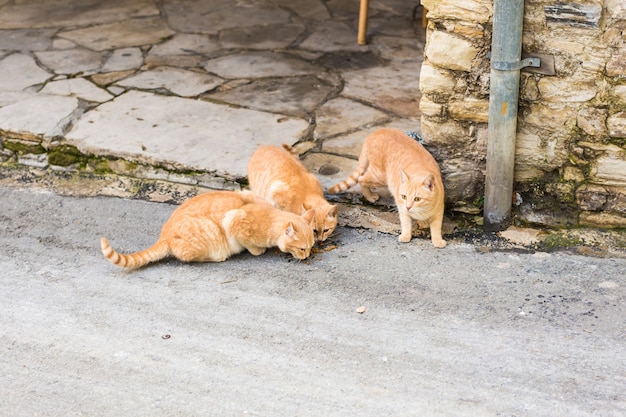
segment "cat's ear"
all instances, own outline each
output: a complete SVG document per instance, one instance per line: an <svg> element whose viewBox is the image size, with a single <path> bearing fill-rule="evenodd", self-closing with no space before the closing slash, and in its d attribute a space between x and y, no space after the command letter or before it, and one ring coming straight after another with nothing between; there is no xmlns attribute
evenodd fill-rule
<svg viewBox="0 0 626 417"><path fill-rule="evenodd" d="M315 210L313 209L309 209L311 210L307 210L303 215L304 220L310 223L312 222L315 216Z"/></svg>
<svg viewBox="0 0 626 417"><path fill-rule="evenodd" d="M338 209L337 205L331 205L327 217L330 219L336 218L338 213Z"/></svg>
<svg viewBox="0 0 626 417"><path fill-rule="evenodd" d="M405 184L409 181L409 177L403 169L401 169L401 184Z"/></svg>
<svg viewBox="0 0 626 417"><path fill-rule="evenodd" d="M304 203L302 205L302 211L301 216L304 216L308 210L312 209L312 207L310 206L306 207L308 206Z"/></svg>
<svg viewBox="0 0 626 417"><path fill-rule="evenodd" d="M285 235L289 237L293 237L295 235L295 231L292 223L290 222L285 230Z"/></svg>
<svg viewBox="0 0 626 417"><path fill-rule="evenodd" d="M433 175L431 174L427 176L423 183L424 187L431 191L433 190L434 186L435 179Z"/></svg>

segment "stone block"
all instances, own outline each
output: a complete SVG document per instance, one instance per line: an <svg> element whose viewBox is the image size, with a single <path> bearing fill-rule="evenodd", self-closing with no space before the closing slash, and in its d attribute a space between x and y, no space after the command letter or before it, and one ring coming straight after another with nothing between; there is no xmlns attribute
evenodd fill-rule
<svg viewBox="0 0 626 417"><path fill-rule="evenodd" d="M582 182L586 179L585 178L584 174L580 168L568 166L563 169L563 180L568 181L573 181L578 183Z"/></svg>
<svg viewBox="0 0 626 417"><path fill-rule="evenodd" d="M582 210L593 211L601 210L607 202L608 192L605 188L599 185L590 184L586 184L576 189L576 201L578 205Z"/></svg>
<svg viewBox="0 0 626 417"><path fill-rule="evenodd" d="M609 16L616 19L620 19L624 20L626 15L626 3L622 0L605 0L604 3Z"/></svg>
<svg viewBox="0 0 626 417"><path fill-rule="evenodd" d="M302 160L303 165L320 180L322 186L326 189L347 178L357 166L357 161L353 159L326 154L318 153L308 153Z"/></svg>
<svg viewBox="0 0 626 417"><path fill-rule="evenodd" d="M426 118L422 118L421 124L424 143L436 147L453 147L460 152L463 152L463 148L471 139L462 125L458 122L451 120L441 123Z"/></svg>
<svg viewBox="0 0 626 417"><path fill-rule="evenodd" d="M428 10L428 19L433 20L449 19L467 21L479 23L487 23L493 14L493 2L486 0L422 0L421 4Z"/></svg>
<svg viewBox="0 0 626 417"><path fill-rule="evenodd" d="M622 152L617 152L613 153L609 153L600 157L595 161L595 165L591 171L591 176L593 181L605 185L609 185L622 187L626 187L626 153Z"/></svg>
<svg viewBox="0 0 626 417"><path fill-rule="evenodd" d="M0 129L9 132L13 132L19 136L23 133L28 133L29 136L36 136L40 138L52 138L58 136L62 136L66 128L73 123L79 112L79 100L75 97L69 97L39 94L31 96L9 105L0 108Z"/></svg>
<svg viewBox="0 0 626 417"><path fill-rule="evenodd" d="M522 73L520 81L520 99L529 101L533 102L539 100L539 92L537 84L535 77L528 74Z"/></svg>
<svg viewBox="0 0 626 417"><path fill-rule="evenodd" d="M26 54L17 53L8 56L0 61L0 72L2 75L0 78L0 91L21 91L30 86L42 83L52 77L52 75L40 68L32 57Z"/></svg>
<svg viewBox="0 0 626 417"><path fill-rule="evenodd" d="M452 31L457 34L467 38L483 38L485 35L483 26L479 24L475 24L464 22L456 22L453 27Z"/></svg>
<svg viewBox="0 0 626 417"><path fill-rule="evenodd" d="M564 128L571 128L575 126L577 113L576 108L570 104L552 103L546 103L544 104L533 104L525 109L522 124L527 124L543 128L546 128L558 131Z"/></svg>
<svg viewBox="0 0 626 417"><path fill-rule="evenodd" d="M477 127L479 126L474 127L474 138L475 136L474 152L479 155L486 155L487 146L489 134L489 130L488 127L483 125L483 127Z"/></svg>
<svg viewBox="0 0 626 417"><path fill-rule="evenodd" d="M626 49L619 49L612 54L610 59L606 64L605 72L607 76L613 77L626 76Z"/></svg>
<svg viewBox="0 0 626 417"><path fill-rule="evenodd" d="M626 138L626 111L623 111L610 116L609 116L606 123L609 131L609 136L619 138Z"/></svg>
<svg viewBox="0 0 626 417"><path fill-rule="evenodd" d="M112 55L106 61L101 71L104 72L115 72L139 69L143 62L143 56L140 48L135 47L133 48L124 48L113 51Z"/></svg>
<svg viewBox="0 0 626 417"><path fill-rule="evenodd" d="M541 136L531 131L523 130L518 133L516 143L516 180L528 180L543 176L544 172L550 172L557 168L561 167L568 159L567 150L565 144L567 137L555 135L550 137Z"/></svg>
<svg viewBox="0 0 626 417"><path fill-rule="evenodd" d="M245 177L248 158L260 144L279 146L283 143L293 144L309 129L309 123L303 120L279 115L170 96L162 96L144 92L130 91L100 106L81 117L65 135L68 143L74 145L83 153L91 153L104 156L114 150L116 155L131 161L151 165L156 161L165 168L182 166L186 170L209 170L222 176L228 174L234 178ZM173 143L172 137L178 138Z"/></svg>
<svg viewBox="0 0 626 417"><path fill-rule="evenodd" d="M588 4L561 2L557 2L550 5L544 6L544 10L546 21L549 25L559 25L590 29L595 29L599 27L599 23L602 13L602 5L597 3L592 2Z"/></svg>
<svg viewBox="0 0 626 417"><path fill-rule="evenodd" d="M626 215L626 189L622 187L618 189L614 188L609 190L609 195L607 200L606 209L610 211Z"/></svg>
<svg viewBox="0 0 626 417"><path fill-rule="evenodd" d="M45 94L66 96L71 97L77 97L87 101L96 102L106 102L114 97L106 91L100 88L83 78L78 77L49 82L40 92Z"/></svg>
<svg viewBox="0 0 626 417"><path fill-rule="evenodd" d="M545 34L540 32L536 36L548 53L554 53L565 54L575 56L579 56L583 55L587 39L580 39L584 37L574 38L569 34L556 32L565 32L555 28L554 30Z"/></svg>
<svg viewBox="0 0 626 417"><path fill-rule="evenodd" d="M472 62L477 55L480 49L474 46L468 41L458 36L440 31L433 31L427 42L425 53L426 57L434 64L443 68L453 70L470 71Z"/></svg>
<svg viewBox="0 0 626 417"><path fill-rule="evenodd" d="M422 96L420 102L420 110L423 115L431 117L444 117L444 107L442 104L436 103L432 101L426 96Z"/></svg>
<svg viewBox="0 0 626 417"><path fill-rule="evenodd" d="M582 212L579 217L579 224L583 226L604 228L608 227L613 228L617 228L626 227L626 216L618 214L602 212Z"/></svg>
<svg viewBox="0 0 626 417"><path fill-rule="evenodd" d="M453 204L462 201L470 201L476 198L481 189L481 184L484 180L477 163L465 157L446 159L440 163L443 180L445 186L446 202Z"/></svg>
<svg viewBox="0 0 626 417"><path fill-rule="evenodd" d="M133 19L106 24L82 28L61 33L59 36L86 47L94 51L99 51L152 44L158 44L161 40L172 36L175 32L171 30L166 22L159 17L150 17L141 19Z"/></svg>
<svg viewBox="0 0 626 417"><path fill-rule="evenodd" d="M538 83L538 87L542 98L549 102L585 102L594 98L597 93L597 88L593 80L578 80L571 78L543 77Z"/></svg>
<svg viewBox="0 0 626 417"><path fill-rule="evenodd" d="M422 66L420 73L420 82L419 86L420 90L423 94L447 97L451 95L456 82L453 74L445 70L437 68L427 61L425 61Z"/></svg>
<svg viewBox="0 0 626 417"><path fill-rule="evenodd" d="M24 165L35 168L40 168L42 169L48 167L48 155L44 153L42 154L28 154L18 155L18 163Z"/></svg>
<svg viewBox="0 0 626 417"><path fill-rule="evenodd" d="M316 123L315 138L324 138L332 136L356 129L365 125L364 121L379 122L385 121L388 117L386 114L378 110L355 101L342 97L338 97L323 104L318 110L316 114Z"/></svg>
<svg viewBox="0 0 626 417"><path fill-rule="evenodd" d="M489 116L489 100L481 100L468 98L462 101L449 102L448 106L448 110L451 117L457 120L473 121L481 123L487 123Z"/></svg>
<svg viewBox="0 0 626 417"><path fill-rule="evenodd" d="M225 80L209 74L177 68L163 67L141 72L135 75L117 82L117 85L124 87L132 87L140 89L155 89L164 88L177 95L184 97L195 97L222 84Z"/></svg>
<svg viewBox="0 0 626 417"><path fill-rule="evenodd" d="M577 126L590 136L604 136L607 132L607 110L593 107L584 107L578 112L577 119Z"/></svg>
<svg viewBox="0 0 626 417"><path fill-rule="evenodd" d="M615 95L621 102L626 103L626 85L619 85L614 87L614 92Z"/></svg>

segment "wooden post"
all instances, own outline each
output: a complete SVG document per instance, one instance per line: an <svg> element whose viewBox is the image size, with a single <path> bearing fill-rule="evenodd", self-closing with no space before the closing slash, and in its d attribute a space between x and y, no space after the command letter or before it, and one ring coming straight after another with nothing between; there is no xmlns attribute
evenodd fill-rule
<svg viewBox="0 0 626 417"><path fill-rule="evenodd" d="M369 0L361 0L360 5L359 19L358 30L358 44L363 45L367 44L367 34L368 16Z"/></svg>

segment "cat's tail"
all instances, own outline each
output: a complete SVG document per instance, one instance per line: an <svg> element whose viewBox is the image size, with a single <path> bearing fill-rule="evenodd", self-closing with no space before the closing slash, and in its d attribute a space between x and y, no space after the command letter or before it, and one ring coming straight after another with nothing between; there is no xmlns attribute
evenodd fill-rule
<svg viewBox="0 0 626 417"><path fill-rule="evenodd" d="M282 148L284 149L293 155L298 156L299 156L298 152L290 145L286 144L282 144Z"/></svg>
<svg viewBox="0 0 626 417"><path fill-rule="evenodd" d="M336 184L328 189L328 194L335 194L340 192L344 192L357 184L358 184L359 179L365 172L369 164L369 162L366 155L361 155L358 162L357 166L353 172L344 180Z"/></svg>
<svg viewBox="0 0 626 417"><path fill-rule="evenodd" d="M101 249L104 256L107 260L117 266L128 268L138 268L147 264L164 258L171 254L166 242L160 240L153 246L145 250L130 254L122 254L115 251L109 244L106 238L102 236L101 241Z"/></svg>

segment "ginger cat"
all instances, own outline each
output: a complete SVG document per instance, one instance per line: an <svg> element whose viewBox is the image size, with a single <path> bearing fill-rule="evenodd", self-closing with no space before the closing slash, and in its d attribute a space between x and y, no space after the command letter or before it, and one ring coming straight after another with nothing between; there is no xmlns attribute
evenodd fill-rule
<svg viewBox="0 0 626 417"><path fill-rule="evenodd" d="M315 214L314 228L316 240L321 242L327 239L337 226L338 206L329 204L324 198L323 189L319 180L304 167L288 145L283 145L284 149L274 146L261 146L254 153L249 161L247 170L250 189L257 195L270 203L279 209L299 214L306 210L315 209Z"/></svg>
<svg viewBox="0 0 626 417"><path fill-rule="evenodd" d="M314 241L312 226L314 211L308 211L301 216L279 210L249 192L217 191L198 195L185 202L176 209L164 225L159 238L153 246L145 250L127 255L117 253L103 236L101 240L102 254L113 264L127 268L137 268L172 255L183 262L220 262L246 249L255 256L263 254L267 248L277 246L281 251L289 253L299 260L309 257Z"/></svg>
<svg viewBox="0 0 626 417"><path fill-rule="evenodd" d="M441 231L444 211L444 188L438 164L432 156L423 146L400 130L387 128L377 130L368 136L361 151L356 168L348 178L330 188L328 192L332 194L344 191L359 183L365 198L372 203L380 197L370 189L374 187L387 186L394 198L398 209L401 226L400 242L410 242L412 235L412 220L424 222L430 225L431 241L435 247L442 248L446 246L446 241L442 239Z"/></svg>

